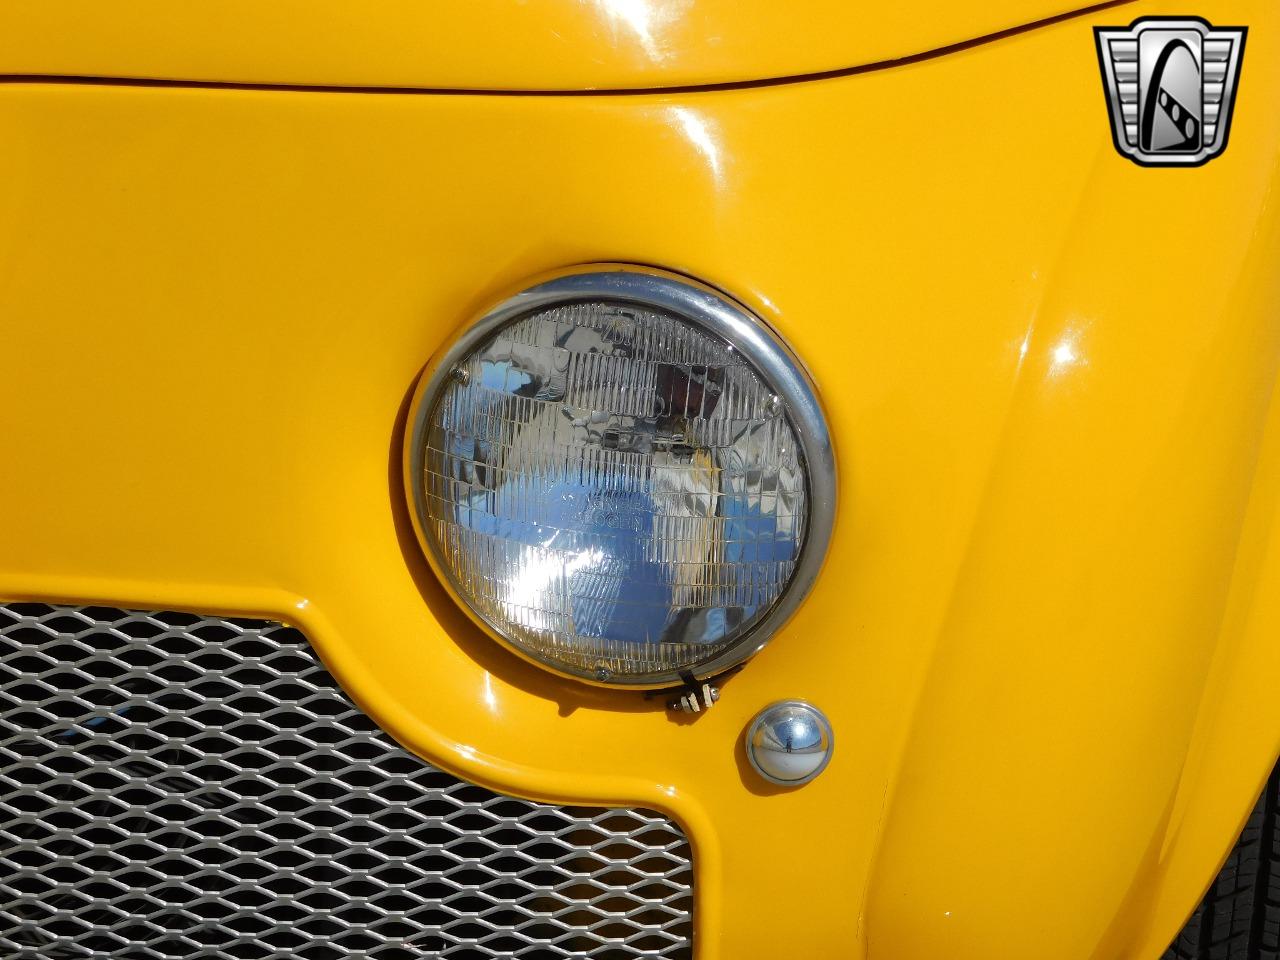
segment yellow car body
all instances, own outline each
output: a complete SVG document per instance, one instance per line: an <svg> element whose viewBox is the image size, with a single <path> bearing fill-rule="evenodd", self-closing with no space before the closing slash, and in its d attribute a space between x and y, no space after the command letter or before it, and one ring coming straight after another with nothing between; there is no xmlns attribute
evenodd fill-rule
<svg viewBox="0 0 1280 960"><path fill-rule="evenodd" d="M0 597L266 616L300 626L356 702L412 751L472 782L538 800L651 807L675 816L693 841L699 960L805 957L905 960L1146 960L1160 956L1225 858L1280 750L1280 405L1276 401L1280 332L1280 7L1261 0L1200 0L1192 10L1134 1L1077 12L1049 0L979 4L628 2L160 3L9 3L0 20L0 324L5 360L0 382ZM637 696L560 679L501 650L462 613L433 576L412 533L400 475L406 407L423 365L471 316L535 279L594 263L652 264L725 289L774 326L807 365L827 413L839 467L840 496L833 543L818 583L792 620L694 723ZM1092 28L1182 12L1250 29L1228 150L1197 169L1143 169L1116 153L1111 141ZM746 765L742 731L762 705L796 696L822 706L840 742L823 777L796 791L765 786Z"/></svg>

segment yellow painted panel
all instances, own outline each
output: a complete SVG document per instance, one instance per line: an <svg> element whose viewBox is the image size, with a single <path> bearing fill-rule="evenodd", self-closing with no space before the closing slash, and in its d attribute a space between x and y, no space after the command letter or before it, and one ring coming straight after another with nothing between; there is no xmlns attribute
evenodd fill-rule
<svg viewBox="0 0 1280 960"><path fill-rule="evenodd" d="M940 0L910 3L821 0L781 3L771 0L381 0L145 0L10 0L0 6L0 74L123 77L251 83L503 90L571 90L664 87L761 79L839 69L911 55L1068 13L1090 5L1082 0L987 0L979 5Z"/></svg>
<svg viewBox="0 0 1280 960"><path fill-rule="evenodd" d="M5 363L0 380L0 595L270 615L301 625L356 699L411 749L467 778L537 798L653 805L679 816L696 845L699 956L994 960L1156 957L1226 851L1280 743L1274 632L1280 619L1280 539L1274 519L1280 445L1273 406L1280 333L1276 184L1280 134L1280 12L1267 3L1211 2L1197 12L1252 28L1229 148L1196 170L1139 169L1112 149L1090 27L1156 11L1142 3L902 67L798 86L641 96L521 97L5 84L0 93L0 317ZM656 703L555 678L497 648L454 607L421 558L404 509L400 429L416 376L436 348L482 306L544 271L603 261L662 265L725 288L775 325L809 366L825 402L840 464L841 508L826 570L798 616L699 719L672 718ZM746 767L739 739L758 708L785 697L808 697L831 716L840 748L826 773L799 791L765 788Z"/></svg>

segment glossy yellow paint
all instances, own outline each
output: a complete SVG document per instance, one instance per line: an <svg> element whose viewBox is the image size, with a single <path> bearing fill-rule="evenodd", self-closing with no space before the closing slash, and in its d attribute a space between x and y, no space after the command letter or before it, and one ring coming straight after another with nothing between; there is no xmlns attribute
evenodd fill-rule
<svg viewBox="0 0 1280 960"><path fill-rule="evenodd" d="M1274 401L1280 345L1280 214L1275 207L1280 140L1280 12L1273 3L1206 0L1195 13L1251 30L1229 148L1196 170L1145 170L1116 155L1110 140L1090 27L1169 11L1139 3L909 65L820 82L715 92L591 97L497 97L7 83L0 94L0 314L6 362L0 381L0 595L271 615L300 625L354 697L408 747L471 780L536 798L653 805L679 816L695 843L699 956L705 960L786 956L902 960L1155 958L1201 894L1280 748L1280 522L1280 409ZM675 718L640 698L558 680L496 647L455 607L429 572L410 530L399 473L404 412L419 369L460 324L501 293L542 272L603 260L667 266L725 288L775 325L808 364L825 402L839 457L842 505L826 571L796 618L699 719ZM747 768L740 736L758 708L786 696L812 699L834 721L840 750L819 780L794 792L764 787Z"/></svg>
<svg viewBox="0 0 1280 960"><path fill-rule="evenodd" d="M1089 7L1089 0L985 0L980 5L936 1L927 4L833 0L476 0L431 3L419 0L72 0L9 0L0 6L0 74L124 77L252 83L502 90L570 90L663 87L751 80L839 69L911 55Z"/></svg>

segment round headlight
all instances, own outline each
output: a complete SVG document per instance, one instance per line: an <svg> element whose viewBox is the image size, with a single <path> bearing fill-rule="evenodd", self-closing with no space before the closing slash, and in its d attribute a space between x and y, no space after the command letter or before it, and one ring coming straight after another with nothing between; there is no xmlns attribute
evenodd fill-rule
<svg viewBox="0 0 1280 960"><path fill-rule="evenodd" d="M709 288L664 273L614 268L570 275L535 286L494 308L460 336L429 369L415 399L408 436L408 480L418 532L434 568L467 610L518 653L561 674L603 683L655 687L714 676L758 651L809 590L825 553L834 515L834 463L826 426L810 382L790 352L759 320Z"/></svg>

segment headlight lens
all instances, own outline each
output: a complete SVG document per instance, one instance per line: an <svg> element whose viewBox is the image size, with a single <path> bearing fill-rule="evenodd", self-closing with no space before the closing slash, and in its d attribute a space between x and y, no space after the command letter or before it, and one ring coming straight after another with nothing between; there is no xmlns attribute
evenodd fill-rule
<svg viewBox="0 0 1280 960"><path fill-rule="evenodd" d="M835 475L825 425L809 383L789 352L758 320L706 288L660 273L607 269L561 278L531 289L496 308L462 336L432 369L417 398L409 452L409 480L419 531L436 570L476 617L525 656L558 672L599 682L659 686L719 672L756 652L812 582L830 534Z"/></svg>

